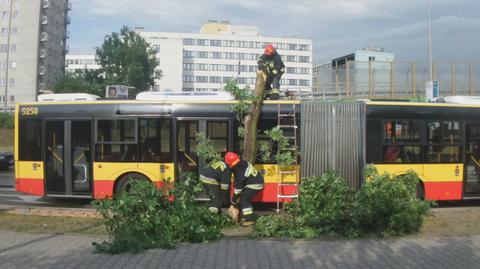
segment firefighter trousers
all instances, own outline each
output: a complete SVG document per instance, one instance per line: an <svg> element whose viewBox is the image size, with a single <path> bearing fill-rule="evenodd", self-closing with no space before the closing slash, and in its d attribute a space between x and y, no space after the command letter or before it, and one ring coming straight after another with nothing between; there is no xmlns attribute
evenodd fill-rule
<svg viewBox="0 0 480 269"><path fill-rule="evenodd" d="M256 194L262 190L258 189L244 188L241 193L240 196L240 205L241 211L242 221L248 222L256 220L255 219L253 213L253 207L251 201Z"/></svg>

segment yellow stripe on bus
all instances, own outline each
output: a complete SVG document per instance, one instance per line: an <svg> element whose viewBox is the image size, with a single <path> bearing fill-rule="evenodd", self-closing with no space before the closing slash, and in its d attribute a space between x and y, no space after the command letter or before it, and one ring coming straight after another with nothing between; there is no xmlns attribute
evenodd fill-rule
<svg viewBox="0 0 480 269"><path fill-rule="evenodd" d="M17 161L15 164L17 171L16 178L23 179L34 179L43 180L44 178L44 171L43 162L39 161Z"/></svg>
<svg viewBox="0 0 480 269"><path fill-rule="evenodd" d="M174 179L174 163L128 163L95 162L93 166L94 176L94 180L104 180L111 181L115 180L124 174L129 173L138 173L143 174L153 181L172 180Z"/></svg>
<svg viewBox="0 0 480 269"><path fill-rule="evenodd" d="M255 165L255 168L261 173L264 178L264 183L278 183L279 181L280 175L279 170L279 166L275 164L258 164L260 165ZM285 170L295 170L296 168L296 174L283 174L283 183L293 183L298 182L298 178L300 174L300 166L298 165L296 166L292 166Z"/></svg>
<svg viewBox="0 0 480 269"><path fill-rule="evenodd" d="M454 182L463 180L463 164L459 163L455 163L451 164L379 164L373 165L378 169L379 174L388 173L394 175L401 175L405 174L409 171L413 171L425 182Z"/></svg>

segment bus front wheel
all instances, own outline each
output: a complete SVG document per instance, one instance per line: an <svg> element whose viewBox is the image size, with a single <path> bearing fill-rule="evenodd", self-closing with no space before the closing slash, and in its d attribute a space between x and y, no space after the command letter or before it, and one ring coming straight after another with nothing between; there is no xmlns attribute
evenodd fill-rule
<svg viewBox="0 0 480 269"><path fill-rule="evenodd" d="M119 194L123 192L128 192L132 186L133 181L134 182L141 181L149 182L149 179L145 176L141 174L135 173L131 173L121 176L116 185L115 192L115 194Z"/></svg>

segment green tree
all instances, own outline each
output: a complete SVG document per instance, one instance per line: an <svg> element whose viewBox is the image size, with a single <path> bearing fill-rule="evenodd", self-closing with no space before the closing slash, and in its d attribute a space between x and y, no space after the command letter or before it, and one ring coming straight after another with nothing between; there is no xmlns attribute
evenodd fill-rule
<svg viewBox="0 0 480 269"><path fill-rule="evenodd" d="M58 79L53 88L54 93L85 93L94 94L102 97L104 96L105 88L103 83L103 79L98 70L86 70L82 71L78 71L74 73L68 73Z"/></svg>
<svg viewBox="0 0 480 269"><path fill-rule="evenodd" d="M102 71L105 77L105 83L108 85L124 85L136 88L129 94L134 95L140 91L144 91L154 86L154 80L161 77L161 72L156 72L155 69L159 63L155 56L156 52L139 34L124 26L119 33L115 32L105 37L103 45L96 49L96 55Z"/></svg>

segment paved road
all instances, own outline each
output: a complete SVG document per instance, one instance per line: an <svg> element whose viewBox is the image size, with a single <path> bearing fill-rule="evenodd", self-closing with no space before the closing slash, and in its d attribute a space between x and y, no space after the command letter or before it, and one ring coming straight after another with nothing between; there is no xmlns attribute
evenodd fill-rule
<svg viewBox="0 0 480 269"><path fill-rule="evenodd" d="M32 268L221 268L436 268L479 268L480 260L480 236L426 239L370 240L306 241L283 241L238 239L230 238L211 243L182 245L174 250L151 250L138 254L107 255L93 254L91 244L95 239L85 236L20 234L8 232L0 232L0 267L5 269Z"/></svg>

